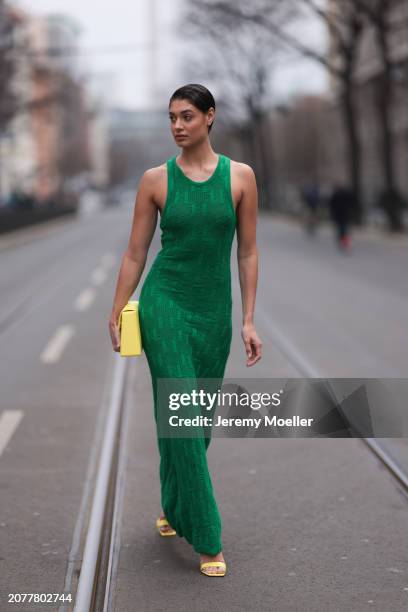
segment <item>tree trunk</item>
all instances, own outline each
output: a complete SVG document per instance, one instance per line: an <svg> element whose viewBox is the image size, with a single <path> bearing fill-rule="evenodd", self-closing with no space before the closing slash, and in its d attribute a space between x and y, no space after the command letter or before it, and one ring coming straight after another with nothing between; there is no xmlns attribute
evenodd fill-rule
<svg viewBox="0 0 408 612"><path fill-rule="evenodd" d="M393 93L391 67L388 45L387 33L386 15L382 14L376 26L377 38L382 60L382 74L378 81L376 94L377 110L382 135L381 142L381 156L383 168L384 182L384 192L381 197L381 200L388 219L389 229L396 232L404 231L402 213L398 191L396 184L394 150L394 143L391 116L393 101Z"/></svg>
<svg viewBox="0 0 408 612"><path fill-rule="evenodd" d="M344 81L344 89L341 100L343 116L348 140L347 161L350 182L356 199L356 209L354 212L354 222L358 225L362 225L364 221L362 202L361 173L361 150L357 128L357 122L353 99L353 89L350 76L350 79Z"/></svg>

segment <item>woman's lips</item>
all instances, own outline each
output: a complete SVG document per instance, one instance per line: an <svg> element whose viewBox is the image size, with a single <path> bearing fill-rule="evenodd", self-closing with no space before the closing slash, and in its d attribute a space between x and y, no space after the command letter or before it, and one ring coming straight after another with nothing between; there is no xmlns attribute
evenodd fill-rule
<svg viewBox="0 0 408 612"><path fill-rule="evenodd" d="M177 135L175 136L177 140L178 139L179 139L187 137L186 135Z"/></svg>

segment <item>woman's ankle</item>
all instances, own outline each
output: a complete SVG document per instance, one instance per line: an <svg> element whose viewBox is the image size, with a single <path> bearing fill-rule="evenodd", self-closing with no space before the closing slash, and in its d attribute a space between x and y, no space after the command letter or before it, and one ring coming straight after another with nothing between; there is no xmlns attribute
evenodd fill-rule
<svg viewBox="0 0 408 612"><path fill-rule="evenodd" d="M220 551L220 552L214 555L211 555L207 553L200 553L199 552L200 556L205 557L214 558L214 559L221 556L222 558L223 556L223 551Z"/></svg>

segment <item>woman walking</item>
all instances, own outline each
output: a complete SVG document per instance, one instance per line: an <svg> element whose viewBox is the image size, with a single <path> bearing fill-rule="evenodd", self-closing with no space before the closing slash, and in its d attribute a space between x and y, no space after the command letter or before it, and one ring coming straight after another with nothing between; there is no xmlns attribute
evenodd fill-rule
<svg viewBox="0 0 408 612"><path fill-rule="evenodd" d="M239 273L242 297L243 323L241 334L247 356L247 366L253 366L261 357L262 344L256 332L253 322L258 269L258 256L256 243L257 191L255 176L251 167L214 152L209 137L215 115L215 102L211 93L203 85L189 84L176 90L170 99L169 115L173 137L182 150L181 154L168 159L163 165L145 171L139 185L129 243L121 264L109 327L114 350L119 351L118 321L121 310L135 291L144 268L148 251L155 229L159 210L162 247L146 277L139 298L139 314L143 347L151 373L155 421L160 417L157 391L160 378L210 379L222 382L232 339L232 307L230 261L232 242L237 230ZM178 535L185 538L200 555L200 569L203 574L222 577L226 572L226 563L222 552L221 521L208 468L206 452L211 438L206 433L206 437L157 437L160 456L160 474L162 513L155 525L162 536Z"/></svg>

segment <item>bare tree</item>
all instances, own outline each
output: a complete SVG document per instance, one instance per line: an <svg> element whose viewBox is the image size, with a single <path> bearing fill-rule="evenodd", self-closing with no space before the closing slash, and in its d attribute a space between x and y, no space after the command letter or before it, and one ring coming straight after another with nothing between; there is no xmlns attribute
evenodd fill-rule
<svg viewBox="0 0 408 612"><path fill-rule="evenodd" d="M271 35L271 40L279 40L285 47L293 49L300 54L321 64L340 83L340 100L348 142L346 161L349 171L350 181L356 196L357 206L355 213L355 222L359 224L363 221L361 175L361 149L358 134L358 122L353 93L354 85L353 79L364 22L364 16L358 6L351 0L344 0L341 4L334 2L322 3L317 0L294 0L288 4L291 6L290 20L280 22L275 18L279 13L278 9L282 6L283 0L265 0L256 4L224 0L214 2L210 0L201 0L207 11L214 11L219 15L229 16L230 26L234 22L250 21L264 29ZM330 31L332 44L331 53L322 52L309 45L298 36L292 33L288 25L292 25L295 19L305 15L305 10L322 20Z"/></svg>
<svg viewBox="0 0 408 612"><path fill-rule="evenodd" d="M404 229L403 225L401 197L396 186L394 133L392 125L392 112L394 104L394 74L398 69L399 65L398 60L394 59L392 51L392 42L393 38L401 27L400 22L391 18L396 5L395 0L355 0L356 4L374 29L380 61L380 71L375 83L375 102L382 134L381 143L381 154L384 176L384 190L381 196L380 200L388 217L389 227L392 231L400 231ZM401 25L407 30L407 23Z"/></svg>
<svg viewBox="0 0 408 612"><path fill-rule="evenodd" d="M192 74L196 80L198 73L216 83L225 126L239 135L246 155L251 161L258 177L261 206L268 207L273 206L275 194L275 185L273 173L272 135L267 115L271 102L271 76L280 51L277 45L272 45L269 34L250 21L235 21L231 24L230 18L214 10L208 10L208 3L201 0L191 0L180 25L180 32L201 43L198 53L198 58L195 63L190 52L186 64L186 74ZM288 11L281 3L280 19L284 19Z"/></svg>

